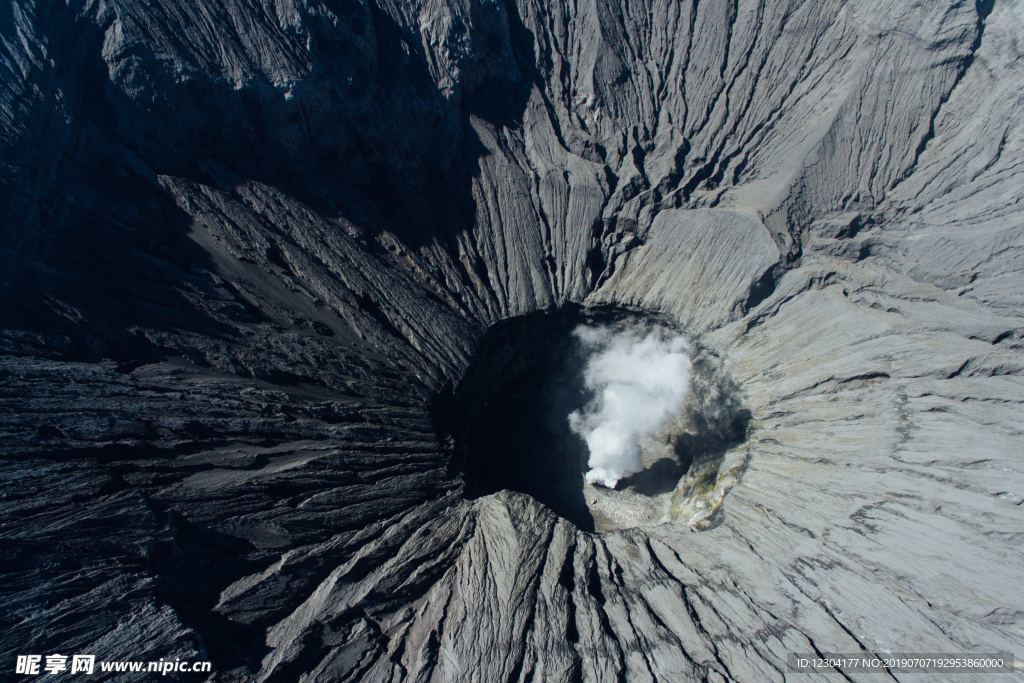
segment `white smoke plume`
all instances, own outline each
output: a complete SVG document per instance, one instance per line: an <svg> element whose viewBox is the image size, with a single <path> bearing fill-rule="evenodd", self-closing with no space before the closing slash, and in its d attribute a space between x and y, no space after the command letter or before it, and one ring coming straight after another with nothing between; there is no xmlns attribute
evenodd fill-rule
<svg viewBox="0 0 1024 683"><path fill-rule="evenodd" d="M585 407L568 415L571 429L586 441L589 451L587 483L598 483L612 489L620 479L642 470L641 445L644 438L656 435L673 418L681 414L689 387L691 366L688 345L684 338L659 327L644 331L615 329L604 326L579 326L573 332L590 354L584 372L584 384L594 395Z"/></svg>

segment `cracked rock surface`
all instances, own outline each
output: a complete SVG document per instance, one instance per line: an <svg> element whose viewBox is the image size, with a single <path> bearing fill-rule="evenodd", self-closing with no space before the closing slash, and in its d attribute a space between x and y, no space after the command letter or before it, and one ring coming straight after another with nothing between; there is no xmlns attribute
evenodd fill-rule
<svg viewBox="0 0 1024 683"><path fill-rule="evenodd" d="M0 10L0 565L2 667L18 653L95 653L99 659L210 659L221 681L552 680L784 680L786 652L1019 651L1024 638L1024 433L1024 117L1024 6L1018 0L637 2L232 0L14 0ZM665 316L720 358L751 411L747 440L728 451L700 495L715 515L599 534L584 533L524 493L500 492L466 500L433 411L435 396L459 381L486 330L500 320L567 305L632 307Z"/></svg>

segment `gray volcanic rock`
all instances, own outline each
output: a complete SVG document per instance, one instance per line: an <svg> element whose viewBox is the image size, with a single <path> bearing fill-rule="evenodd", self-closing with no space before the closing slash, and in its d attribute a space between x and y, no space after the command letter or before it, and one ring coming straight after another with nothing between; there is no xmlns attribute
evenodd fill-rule
<svg viewBox="0 0 1024 683"><path fill-rule="evenodd" d="M64 3L16 0L0 11L0 363L2 667L18 653L94 653L101 659L211 659L216 680L784 680L786 652L1012 651L1024 642L1024 434L1024 229L1023 8L1020 2L541 2L240 0L74 0ZM460 380L486 330L500 320L571 305L628 307L665 316L720 359L751 414L746 436L705 473L680 480L673 521L650 527L587 534L525 493L505 491L466 500L436 400Z"/></svg>

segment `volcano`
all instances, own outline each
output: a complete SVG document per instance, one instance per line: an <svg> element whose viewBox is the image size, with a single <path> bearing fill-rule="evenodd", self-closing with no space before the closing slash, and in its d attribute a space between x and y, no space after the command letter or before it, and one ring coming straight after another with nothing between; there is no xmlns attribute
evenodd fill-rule
<svg viewBox="0 0 1024 683"><path fill-rule="evenodd" d="M790 653L1020 652L1024 604L1019 587L1024 559L1024 277L1024 67L1020 3L946 0L541 3L534 0L159 0L12 0L0 13L0 545L3 668L27 654L94 654L98 660L209 660L214 681L782 681ZM585 324L658 326L685 336L692 351L687 403L642 445L641 469L607 487L586 482L588 447L568 421L590 399L572 329Z"/></svg>

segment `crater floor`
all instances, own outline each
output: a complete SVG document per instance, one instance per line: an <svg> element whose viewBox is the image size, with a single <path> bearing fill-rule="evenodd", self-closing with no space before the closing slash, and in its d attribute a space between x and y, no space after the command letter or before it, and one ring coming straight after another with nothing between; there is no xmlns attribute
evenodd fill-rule
<svg viewBox="0 0 1024 683"><path fill-rule="evenodd" d="M27 653L86 653L103 660L210 659L216 681L553 680L783 681L789 652L1012 652L1024 639L1024 455L1020 416L1024 401L1024 247L1021 4L1013 0L544 3L378 0L374 2L115 0L58 3L16 0L0 13L0 590L0 660ZM559 345L569 320L557 312L647 314L698 341L704 364L688 426L673 437L672 489L636 479L611 492L581 485L579 444L537 428L536 398L573 349ZM495 455L545 452L552 439L565 460L534 462L545 478L525 483ZM554 401L578 401L570 380Z"/></svg>
<svg viewBox="0 0 1024 683"><path fill-rule="evenodd" d="M742 405L740 388L722 372L719 361L697 346L691 351L692 376L685 380L690 392L679 415L645 438L640 453L643 469L610 488L584 481L589 455L586 442L570 428L570 414L583 408L595 393L583 385L588 354L572 333L579 325L644 330L664 327L663 320L640 311L605 306L587 310L572 306L508 319L488 328L457 387L446 387L434 402L440 440L450 442L453 450L452 469L464 480L463 497L472 500L507 490L526 494L583 531L600 532L680 521L696 524L698 516L707 524L721 512L722 497L712 496L727 452L740 447L747 436L749 413ZM731 460L742 458L733 452Z"/></svg>

